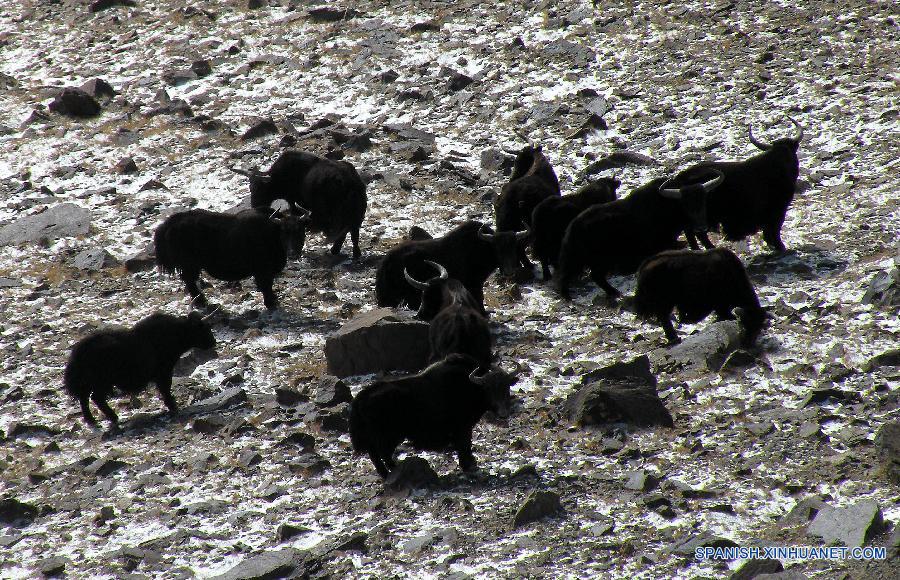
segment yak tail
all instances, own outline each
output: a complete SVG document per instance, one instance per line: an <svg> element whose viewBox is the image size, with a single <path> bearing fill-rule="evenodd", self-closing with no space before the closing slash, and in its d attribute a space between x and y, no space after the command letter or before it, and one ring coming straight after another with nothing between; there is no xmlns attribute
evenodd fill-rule
<svg viewBox="0 0 900 580"><path fill-rule="evenodd" d="M85 378L82 375L81 365L76 361L70 360L64 371L63 384L64 390L71 396L79 400L82 394L87 390Z"/></svg>
<svg viewBox="0 0 900 580"><path fill-rule="evenodd" d="M363 394L361 393L351 402L350 425L350 436L353 449L355 453L365 453L368 449L367 443L368 435L367 437L366 421L360 410L360 405L358 399Z"/></svg>
<svg viewBox="0 0 900 580"><path fill-rule="evenodd" d="M178 269L176 259L173 251L175 243L172 239L173 232L170 223L164 221L157 229L154 235L154 243L155 255L157 266L160 270L169 274L175 274Z"/></svg>

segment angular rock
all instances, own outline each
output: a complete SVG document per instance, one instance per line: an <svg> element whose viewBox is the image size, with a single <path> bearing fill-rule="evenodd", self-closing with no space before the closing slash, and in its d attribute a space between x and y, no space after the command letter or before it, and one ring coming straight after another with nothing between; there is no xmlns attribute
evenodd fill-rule
<svg viewBox="0 0 900 580"><path fill-rule="evenodd" d="M333 407L327 408L317 413L316 419L322 429L328 431L336 431L344 433L349 432L350 420L350 403L341 403Z"/></svg>
<svg viewBox="0 0 900 580"><path fill-rule="evenodd" d="M878 368L886 366L900 366L900 348L896 348L885 351L870 359L866 364L864 369L866 372L870 372Z"/></svg>
<svg viewBox="0 0 900 580"><path fill-rule="evenodd" d="M125 260L126 271L133 273L144 271L152 269L156 266L155 251L152 242L145 249L131 256Z"/></svg>
<svg viewBox="0 0 900 580"><path fill-rule="evenodd" d="M284 388L279 387L275 389L276 402L280 405L291 407L310 400L309 397L299 392L292 389Z"/></svg>
<svg viewBox="0 0 900 580"><path fill-rule="evenodd" d="M381 308L358 315L325 340L325 355L329 374L339 377L367 374L372 372L415 371L426 366L429 354L428 339L429 324L415 319L411 314L398 312L388 308Z"/></svg>
<svg viewBox="0 0 900 580"><path fill-rule="evenodd" d="M837 541L848 547L861 547L873 536L880 532L884 526L881 510L876 502L871 500L864 500L845 508L827 506L820 510L808 527L808 533L821 537L826 545Z"/></svg>
<svg viewBox="0 0 900 580"><path fill-rule="evenodd" d="M569 396L562 407L570 421L580 426L596 425L614 422L624 422L641 427L648 427L658 425L669 427L674 426L673 419L656 392L656 379L649 371L649 360L644 355L626 363L617 363L601 369L597 369L585 375L582 381L583 386Z"/></svg>
<svg viewBox="0 0 900 580"><path fill-rule="evenodd" d="M103 248L97 247L85 249L75 256L72 261L72 266L79 270L96 271L117 266L121 264L117 259Z"/></svg>
<svg viewBox="0 0 900 580"><path fill-rule="evenodd" d="M278 550L268 551L247 558L223 574L214 577L210 580L263 580L301 577L313 568L313 560L308 552L290 548L286 548Z"/></svg>
<svg viewBox="0 0 900 580"><path fill-rule="evenodd" d="M388 476L384 483L385 488L389 490L395 491L424 488L434 486L438 484L439 478L437 474L430 465L427 460L414 456L404 458L399 462L396 467Z"/></svg>
<svg viewBox="0 0 900 580"><path fill-rule="evenodd" d="M564 510L561 503L560 497L557 493L550 491L536 490L532 490L526 497L524 502L517 511L513 519L513 529L518 528L547 517L555 516L564 514Z"/></svg>
<svg viewBox="0 0 900 580"><path fill-rule="evenodd" d="M51 240L64 237L84 235L89 232L91 214L89 210L70 203L56 204L42 213L25 216L0 227L0 246L30 242L35 242L45 238Z"/></svg>
<svg viewBox="0 0 900 580"><path fill-rule="evenodd" d="M247 398L246 392L240 387L233 387L197 403L183 408L182 413L188 415L213 412L246 402Z"/></svg>
<svg viewBox="0 0 900 580"><path fill-rule="evenodd" d="M201 365L215 359L218 355L215 348L209 349L202 349L194 348L178 360L174 368L173 377L185 377L189 376Z"/></svg>
<svg viewBox="0 0 900 580"><path fill-rule="evenodd" d="M84 473L98 477L106 477L123 469L131 465L126 462L114 459L99 459L84 467Z"/></svg>
<svg viewBox="0 0 900 580"><path fill-rule="evenodd" d="M779 525L783 527L790 526L795 526L799 524L806 525L821 510L830 506L819 498L814 496L810 496L801 500L786 514L779 520Z"/></svg>
<svg viewBox="0 0 900 580"><path fill-rule="evenodd" d="M134 0L94 0L89 7L89 11L92 13L96 13L114 7L134 7L138 5Z"/></svg>
<svg viewBox="0 0 900 580"><path fill-rule="evenodd" d="M66 565L70 563L70 559L63 556L55 556L39 560L36 564L36 569L40 572L43 577L50 578L63 576Z"/></svg>
<svg viewBox="0 0 900 580"><path fill-rule="evenodd" d="M12 439L20 437L41 437L54 436L60 433L58 429L45 425L37 423L15 422L8 425L7 438Z"/></svg>
<svg viewBox="0 0 900 580"><path fill-rule="evenodd" d="M689 537L681 542L674 544L673 552L677 554L694 558L696 548L710 547L715 548L735 547L739 545L730 539L718 537L705 532L700 534Z"/></svg>
<svg viewBox="0 0 900 580"><path fill-rule="evenodd" d="M660 164L655 159L640 153L629 151L616 151L593 162L583 170L583 175L588 176L598 174L608 169L624 167L630 165L647 166Z"/></svg>
<svg viewBox="0 0 900 580"><path fill-rule="evenodd" d="M117 93L109 83L102 79L98 78L94 78L85 82L79 88L96 99L112 99Z"/></svg>
<svg viewBox="0 0 900 580"><path fill-rule="evenodd" d="M28 525L36 519L40 512L37 507L20 501L14 498L7 498L0 501L0 524L12 526Z"/></svg>
<svg viewBox="0 0 900 580"><path fill-rule="evenodd" d="M875 275L869 283L866 291L862 299L862 303L885 307L895 307L900 306L900 267L895 267L889 271L883 271ZM900 263L900 259L895 259L895 263Z"/></svg>
<svg viewBox="0 0 900 580"><path fill-rule="evenodd" d="M615 363L611 365L590 371L582 376L582 385L590 384L605 379L633 379L638 382L652 386L656 386L657 380L651 369L649 357L645 355L641 355L629 361Z"/></svg>
<svg viewBox="0 0 900 580"><path fill-rule="evenodd" d="M770 574L780 572L784 570L782 563L776 559L750 559L730 576L730 580L752 580L759 577L764 574Z"/></svg>
<svg viewBox="0 0 900 580"><path fill-rule="evenodd" d="M730 353L738 348L741 344L743 336L743 330L739 322L730 320L711 323L702 332L684 337L681 343L670 347L653 350L649 355L651 360L657 368L677 368L718 371Z"/></svg>
<svg viewBox="0 0 900 580"><path fill-rule="evenodd" d="M48 106L49 110L62 115L80 119L96 117L101 113L102 109L98 101L93 97L82 89L71 87L67 87L58 95L54 99Z"/></svg>
<svg viewBox="0 0 900 580"><path fill-rule="evenodd" d="M312 400L317 407L333 407L342 403L347 403L351 402L353 398L349 387L341 380L332 376L324 376L319 380L315 394Z"/></svg>
<svg viewBox="0 0 900 580"><path fill-rule="evenodd" d="M624 486L627 489L644 492L652 490L658 485L659 481L660 480L653 475L643 470L639 470L628 473L628 479Z"/></svg>
<svg viewBox="0 0 900 580"><path fill-rule="evenodd" d="M341 21L362 16L362 13L349 7L344 8L328 6L324 7L311 8L307 13L308 18L313 22L324 23Z"/></svg>
<svg viewBox="0 0 900 580"><path fill-rule="evenodd" d="M137 173L139 169L135 161L132 157L125 157L120 160L113 168L115 172L124 175Z"/></svg>
<svg viewBox="0 0 900 580"><path fill-rule="evenodd" d="M251 140L270 135L274 135L279 133L278 127L271 119L263 119L256 122L241 135L240 140L245 141Z"/></svg>
<svg viewBox="0 0 900 580"><path fill-rule="evenodd" d="M288 541L289 540L304 533L311 531L310 529L302 526L298 526L288 523L284 523L279 525L276 531L276 538L279 543Z"/></svg>
<svg viewBox="0 0 900 580"><path fill-rule="evenodd" d="M882 464L885 473L894 484L900 484L900 422L895 421L883 424L876 434L875 440L875 444L878 451L878 456Z"/></svg>

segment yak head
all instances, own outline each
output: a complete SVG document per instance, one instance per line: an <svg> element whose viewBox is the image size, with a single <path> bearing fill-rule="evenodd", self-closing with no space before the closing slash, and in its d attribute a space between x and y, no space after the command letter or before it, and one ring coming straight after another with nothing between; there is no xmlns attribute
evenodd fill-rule
<svg viewBox="0 0 900 580"><path fill-rule="evenodd" d="M803 127L794 119L786 115L785 117L795 126L796 132L793 136L781 138L769 143L764 142L759 140L754 137L750 125L748 125L748 134L750 142L756 147L777 160L776 163L782 164L785 170L796 179L799 174L799 163L797 152L799 145L803 139L804 131Z"/></svg>
<svg viewBox="0 0 900 580"><path fill-rule="evenodd" d="M604 203L615 200L618 187L621 185L621 181L614 177L604 177L588 183L583 186L575 194L581 196L586 203L592 205L600 203Z"/></svg>
<svg viewBox="0 0 900 580"><path fill-rule="evenodd" d="M187 316L183 331L183 335L187 343L192 347L206 350L214 348L217 342L207 321L210 315L202 316L196 312L192 312Z"/></svg>
<svg viewBox="0 0 900 580"><path fill-rule="evenodd" d="M410 285L423 293L419 309L416 316L421 320L430 321L445 307L454 301L454 294L463 291L468 294L467 290L457 280L449 278L448 271L441 264L428 260L423 260L424 263L429 265L438 271L438 275L423 282L413 277L404 266L404 276Z"/></svg>
<svg viewBox="0 0 900 580"><path fill-rule="evenodd" d="M250 199L251 207L255 208L264 207L269 207L276 198L272 191L272 178L269 173L260 171L257 169L250 169L250 170L229 166L232 171L241 175L248 177L250 181Z"/></svg>
<svg viewBox="0 0 900 580"><path fill-rule="evenodd" d="M724 180L724 174L717 170L711 168L710 173L713 177L707 181L680 185L673 185L674 178L667 180L659 186L659 193L664 197L680 201L683 210L692 229L697 232L705 232L708 228L706 203L708 193L718 187Z"/></svg>
<svg viewBox="0 0 900 580"><path fill-rule="evenodd" d="M491 366L486 372L482 373L480 368L473 369L469 376L469 381L483 388L487 396L489 410L500 419L505 419L509 417L513 402L510 389L518 380L518 374L522 367L516 362L516 367L513 371L509 372L497 366Z"/></svg>
<svg viewBox="0 0 900 580"><path fill-rule="evenodd" d="M488 225L484 224L479 228L477 235L479 239L490 244L494 257L503 276L511 277L515 275L519 264L518 255L518 249L526 244L531 237L531 233L528 229L516 232L509 231L499 232L494 232Z"/></svg>
<svg viewBox="0 0 900 580"><path fill-rule="evenodd" d="M306 234L306 228L311 219L309 210L301 207L298 214L282 214L277 211L273 212L268 218L279 226L281 242L289 257L299 257L302 253L305 244Z"/></svg>

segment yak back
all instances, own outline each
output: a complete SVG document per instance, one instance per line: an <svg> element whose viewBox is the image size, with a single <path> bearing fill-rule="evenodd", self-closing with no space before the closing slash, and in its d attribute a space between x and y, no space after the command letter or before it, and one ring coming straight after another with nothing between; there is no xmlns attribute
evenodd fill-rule
<svg viewBox="0 0 900 580"><path fill-rule="evenodd" d="M524 148L517 156L512 175L509 182L502 187L500 195L494 200L495 216L496 231L520 231L531 222L531 215L535 207L546 198L560 195L559 181L550 163L540 150L529 146Z"/></svg>
<svg viewBox="0 0 900 580"><path fill-rule="evenodd" d="M470 357L461 355L453 355L433 364L417 374L405 377L378 381L364 388L351 402L351 441L356 452L366 451L374 440L397 440L408 439L417 449L442 450L450 444L452 434L471 429L488 409L489 401L484 389L468 380L468 376L479 364Z"/></svg>
<svg viewBox="0 0 900 580"><path fill-rule="evenodd" d="M455 303L441 310L432 320L429 329L429 340L431 351L431 360L437 360L454 353L468 355L477 360L482 371L486 371L490 365L492 356L490 331L487 319L476 309L466 305Z"/></svg>
<svg viewBox="0 0 900 580"><path fill-rule="evenodd" d="M428 281L428 287L422 291L422 303L417 314L418 318L425 321L430 321L441 311L452 305L460 305L480 311L481 306L464 285L454 278L434 279Z"/></svg>
<svg viewBox="0 0 900 580"><path fill-rule="evenodd" d="M154 237L157 261L160 268L167 272L196 271L205 270L213 277L224 280L240 280L256 272L274 274L283 270L287 261L287 251L282 240L280 227L267 216L255 210L247 210L235 215L226 214L199 209L174 214L159 226Z"/></svg>

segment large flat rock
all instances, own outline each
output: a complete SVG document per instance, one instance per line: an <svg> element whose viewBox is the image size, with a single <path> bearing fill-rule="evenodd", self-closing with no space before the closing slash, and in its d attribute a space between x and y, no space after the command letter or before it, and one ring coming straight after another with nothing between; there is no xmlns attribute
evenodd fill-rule
<svg viewBox="0 0 900 580"><path fill-rule="evenodd" d="M380 372L401 371L417 371L426 366L429 353L428 336L429 324L415 319L411 313L401 312L388 308L381 308L358 315L325 340L325 354L329 373L338 377L342 377Z"/></svg>
<svg viewBox="0 0 900 580"><path fill-rule="evenodd" d="M61 203L53 206L41 213L22 217L8 224L0 226L0 246L38 241L45 238L50 240L87 234L90 226L91 211L71 203Z"/></svg>

